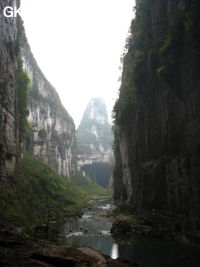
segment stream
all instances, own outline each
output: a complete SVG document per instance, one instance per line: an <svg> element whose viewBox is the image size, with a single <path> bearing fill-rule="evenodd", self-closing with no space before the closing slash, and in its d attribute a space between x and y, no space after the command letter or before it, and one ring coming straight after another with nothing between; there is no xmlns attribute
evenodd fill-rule
<svg viewBox="0 0 200 267"><path fill-rule="evenodd" d="M97 203L95 207L85 210L81 218L75 219L71 219L70 221L63 223L56 223L51 225L51 232L56 232L59 237L59 243L76 246L88 246L100 251L104 254L111 256L113 259L120 258L138 263L142 267L196 267L200 266L200 249L190 246L186 246L174 241L170 241L161 239L149 239L134 233L120 236L115 236L111 235L110 230L113 223L108 220L103 220L98 215L105 211L109 211L114 208L113 204L109 203L104 200Z"/></svg>

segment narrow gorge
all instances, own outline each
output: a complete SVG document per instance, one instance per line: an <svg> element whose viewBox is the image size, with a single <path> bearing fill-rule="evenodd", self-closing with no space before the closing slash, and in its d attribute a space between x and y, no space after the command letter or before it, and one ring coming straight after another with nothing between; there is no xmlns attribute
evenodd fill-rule
<svg viewBox="0 0 200 267"><path fill-rule="evenodd" d="M127 14L117 5L124 0L116 2L93 1L89 8L87 0L84 4L79 0L72 2L62 0L62 9L72 13L72 17L58 17L50 2L45 6L44 23L53 21L53 25L46 26L51 33L51 40L55 48L44 47L48 52L48 59L45 64L54 66L52 77L45 76L48 71L40 68L39 62L29 38L21 15L6 16L4 12L6 5L16 12L24 0L0 0L0 266L70 266L151 267L192 267L200 266L199 254L200 244L200 107L199 103L200 69L200 0L132 0L132 19L121 59L121 77L115 82L110 72L106 73L110 67L118 75L115 50L120 50L115 41L111 43L117 30L119 40L123 35L120 29ZM37 27L42 26L38 11L38 25L36 13L34 21ZM40 37L38 27L38 47L44 52ZM112 87L116 87L115 96L117 91L119 85L118 98L111 94ZM103 13L99 22L97 14L101 6ZM71 94L75 94L75 86L79 91L74 102ZM118 18L114 21L114 13L118 8ZM110 105L114 103L111 122ZM80 11L86 15L83 22ZM109 55L105 59L104 54L108 49ZM60 40L60 35L64 35L63 44ZM64 92L59 91L58 84L60 84ZM101 44L103 30L105 39ZM85 100L88 104L83 112ZM48 32L42 34L48 39ZM112 12L108 12L111 4Z"/></svg>
<svg viewBox="0 0 200 267"><path fill-rule="evenodd" d="M19 15L15 18L6 17L1 11L0 17L0 266L47 266L84 266L84 261L91 266L98 260L97 266L102 266L102 263L109 262L110 266L128 266L119 261L115 261L108 257L104 257L99 253L91 249L89 252L71 248L73 250L45 241L38 241L38 234L42 239L42 233L47 233L52 222L66 220L74 216L80 216L82 209L89 206L89 202L95 197L108 194L108 192L77 171L76 133L73 120L63 106L56 91L43 74L34 58L27 40L22 19ZM0 8L2 12L6 6L17 10L20 6L20 0L7 1L0 2ZM63 251L67 252L65 257Z"/></svg>
<svg viewBox="0 0 200 267"><path fill-rule="evenodd" d="M44 75L40 69L32 53L28 42L26 36L23 22L20 16L11 19L6 17L1 14L0 21L1 34L0 53L0 74L1 80L0 107L1 111L0 120L0 188L1 196L0 207L1 215L0 222L14 224L19 226L22 225L32 231L31 228L67 215L80 214L80 210L86 206L88 201L92 198L95 192L99 194L103 192L102 189L86 177L82 176L77 169L76 134L74 121L66 110L62 104L57 92ZM20 2L12 1L13 8L17 8L20 6ZM1 11L6 4L9 5L11 1L7 1L7 3L1 4Z"/></svg>

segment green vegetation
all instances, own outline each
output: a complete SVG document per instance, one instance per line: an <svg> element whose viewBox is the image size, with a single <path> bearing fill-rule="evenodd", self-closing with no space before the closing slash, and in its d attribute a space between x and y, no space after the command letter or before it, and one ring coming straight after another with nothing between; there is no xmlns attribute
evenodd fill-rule
<svg viewBox="0 0 200 267"><path fill-rule="evenodd" d="M27 119L28 113L28 92L29 82L30 82L27 74L20 68L19 68L16 79L17 79L18 98L18 109L19 127L22 137L23 135L23 138L26 134L29 128Z"/></svg>
<svg viewBox="0 0 200 267"><path fill-rule="evenodd" d="M85 164L82 168L82 169L86 174L88 176L92 178L96 183L105 188L108 188L109 184L110 177L112 172L112 168L111 164L103 162L94 162L91 164Z"/></svg>
<svg viewBox="0 0 200 267"><path fill-rule="evenodd" d="M126 203L127 202L122 202L124 203L119 203L116 208L111 212L113 213L111 213L113 217L116 217L120 215L133 215L133 211L131 205Z"/></svg>
<svg viewBox="0 0 200 267"><path fill-rule="evenodd" d="M140 2L140 5L136 12L136 19L132 20L130 31L130 35L125 46L127 50L123 60L123 68L122 83L119 92L120 93L119 98L114 107L113 112L113 116L117 125L125 125L127 120L131 120L134 113L135 106L137 102L137 91L140 83L145 81L144 79L146 71L148 67L147 61L149 56L149 43L150 37L146 30L149 28L150 22L150 10L149 8L150 4L150 0L144 0Z"/></svg>
<svg viewBox="0 0 200 267"><path fill-rule="evenodd" d="M29 131L29 127L27 119L28 113L28 93L30 85L30 81L27 73L23 71L22 61L20 51L20 38L22 37L23 31L23 22L22 20L18 15L17 20L17 26L18 30L17 35L17 40L15 46L15 55L17 59L18 67L17 65L16 78L16 83L18 95L18 121L20 133L20 137L21 141L26 137ZM23 39L24 38L26 38L24 33Z"/></svg>
<svg viewBox="0 0 200 267"><path fill-rule="evenodd" d="M88 201L92 199L94 195L97 196L109 194L106 190L100 187L90 180L89 178L85 177L78 173L70 178L57 175L52 169L38 159L33 157L28 154L25 154L23 159L19 162L14 180L11 181L8 190L7 198L5 200L5 205L1 209L1 213L6 219L12 223L29 227L34 224L39 224L60 218L73 215L79 213L81 209L88 206Z"/></svg>
<svg viewBox="0 0 200 267"><path fill-rule="evenodd" d="M200 0L182 1L174 2L170 9L165 1L140 0L136 9L136 15L131 24L130 31L130 35L125 46L127 52L124 55L123 62L122 82L119 91L119 98L116 102L113 111L114 125L114 143L115 165L113 173L114 200L126 200L126 190L123 190L123 175L122 156L120 146L120 142L126 139L128 143L128 148L126 154L132 177L134 177L134 172L141 164L140 159L144 159L149 153L152 140L156 137L147 125L153 122L151 115L147 116L147 112L153 111L154 102L160 109L164 99L163 96L167 96L165 104L171 105L170 99L174 99L174 104L178 100L184 104L190 91L198 89L198 73L200 58L199 48L200 46ZM142 131L148 131L143 135L148 138L148 144L144 144L140 137ZM139 145L143 146L144 158L137 150ZM158 122L163 119L159 118Z"/></svg>
<svg viewBox="0 0 200 267"><path fill-rule="evenodd" d="M43 74L40 70L38 70L41 78L43 78L45 82L45 86L48 88L49 92L48 96L43 96L40 91L38 82L35 76L36 75L33 75L33 79L29 87L28 94L30 100L37 103L42 106L51 108L51 112L57 116L61 116L65 118L68 118L72 123L73 125L73 120L63 106L58 96L58 95L52 85L48 82ZM33 66L37 66L37 63L34 58L28 44L23 24L23 20L18 15L17 20L17 39L15 47L15 53L18 60L18 72L22 72L23 71L22 66L22 62L20 52L20 47L23 47L23 49L26 49L30 57L29 59L32 65Z"/></svg>
<svg viewBox="0 0 200 267"><path fill-rule="evenodd" d="M122 82L119 94L119 98L115 105L113 112L113 116L117 125L126 127L128 121L133 119L137 105L138 96L142 94L146 90L151 90L152 84L157 84L158 89L160 83L167 85L178 98L182 98L181 79L183 60L183 54L187 52L190 56L195 53L197 58L200 56L194 51L198 49L200 42L200 22L199 18L200 6L200 1L196 0L191 0L184 6L176 10L172 9L167 15L164 3L159 15L158 22L152 8L154 4L152 0L141 0L136 10L136 16L131 25L130 35L125 46L127 51L123 59L123 69Z"/></svg>

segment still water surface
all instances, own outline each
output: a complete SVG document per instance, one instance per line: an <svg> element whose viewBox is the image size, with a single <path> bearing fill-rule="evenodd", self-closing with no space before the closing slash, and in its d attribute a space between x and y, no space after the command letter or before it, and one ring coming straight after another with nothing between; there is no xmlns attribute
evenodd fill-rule
<svg viewBox="0 0 200 267"><path fill-rule="evenodd" d="M57 223L54 225L59 233L61 244L71 244L76 246L83 245L89 246L106 254L112 257L113 259L120 258L133 262L137 262L142 267L200 267L200 249L189 246L185 246L176 242L172 241L157 239L149 239L136 234L132 234L120 236L112 236L110 231L112 223L108 221L102 221L96 216L103 211L108 210L113 208L113 205L108 203L99 203L98 205L90 210L86 210L81 218L77 219L73 219L66 223Z"/></svg>

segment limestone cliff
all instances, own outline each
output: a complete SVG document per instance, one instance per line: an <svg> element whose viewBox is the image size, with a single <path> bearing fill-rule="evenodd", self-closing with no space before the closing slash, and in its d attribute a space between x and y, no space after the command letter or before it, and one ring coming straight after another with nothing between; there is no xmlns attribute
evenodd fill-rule
<svg viewBox="0 0 200 267"><path fill-rule="evenodd" d="M2 199L5 192L6 177L12 176L14 169L19 147L19 140L18 117L18 113L16 112L18 107L18 96L16 79L17 61L16 44L17 46L17 23L15 18L11 20L3 16L3 10L6 5L12 4L15 6L19 6L19 1L14 1L7 0L3 1L0 1L0 194Z"/></svg>
<svg viewBox="0 0 200 267"><path fill-rule="evenodd" d="M199 52L200 42L199 34L200 30L199 16L200 10L200 3L196 0L168 0L164 1L154 0L137 0L136 16L131 25L131 36L127 42L128 51L124 59L122 82L119 99L114 108L116 121L115 134L115 150L116 164L114 175L115 201L126 201L140 216L144 211L149 212L157 210L164 212L173 213L179 216L180 230L198 240L200 213L200 108L199 102L200 96L199 88L200 84Z"/></svg>
<svg viewBox="0 0 200 267"><path fill-rule="evenodd" d="M85 111L82 119L77 131L77 137L78 159L78 165L79 169L83 170L89 176L94 179L100 184L104 186L108 186L110 174L110 170L112 161L112 136L111 127L108 121L108 117L107 112L106 105L103 99L99 98L92 98L89 102Z"/></svg>
<svg viewBox="0 0 200 267"><path fill-rule="evenodd" d="M74 122L65 109L62 104L57 93L53 87L44 76L33 56L25 36L23 25L21 25L20 32L20 47L24 70L28 73L31 85L29 92L29 100L28 107L29 113L28 120L31 130L31 136L28 141L28 148L34 156L37 156L50 166L57 171L57 173L64 176L68 176L74 172L76 168L75 151L74 152L75 140L75 129Z"/></svg>
<svg viewBox="0 0 200 267"><path fill-rule="evenodd" d="M1 90L0 95L0 155L0 173L1 177L12 176L14 169L16 158L18 158L24 141L20 136L20 109L19 107L21 99L18 90L17 71L20 67L20 57L22 60L23 68L28 74L30 81L28 108L29 114L28 119L30 127L27 145L32 154L40 158L47 163L61 175L68 176L76 170L76 163L74 151L75 137L75 127L72 119L62 105L58 95L55 90L42 73L33 56L26 38L23 26L21 19L11 18L4 18L3 13L4 7L10 5L19 7L20 1L12 1L5 1L0 4L0 59L0 86ZM3 183L3 177L0 182Z"/></svg>

